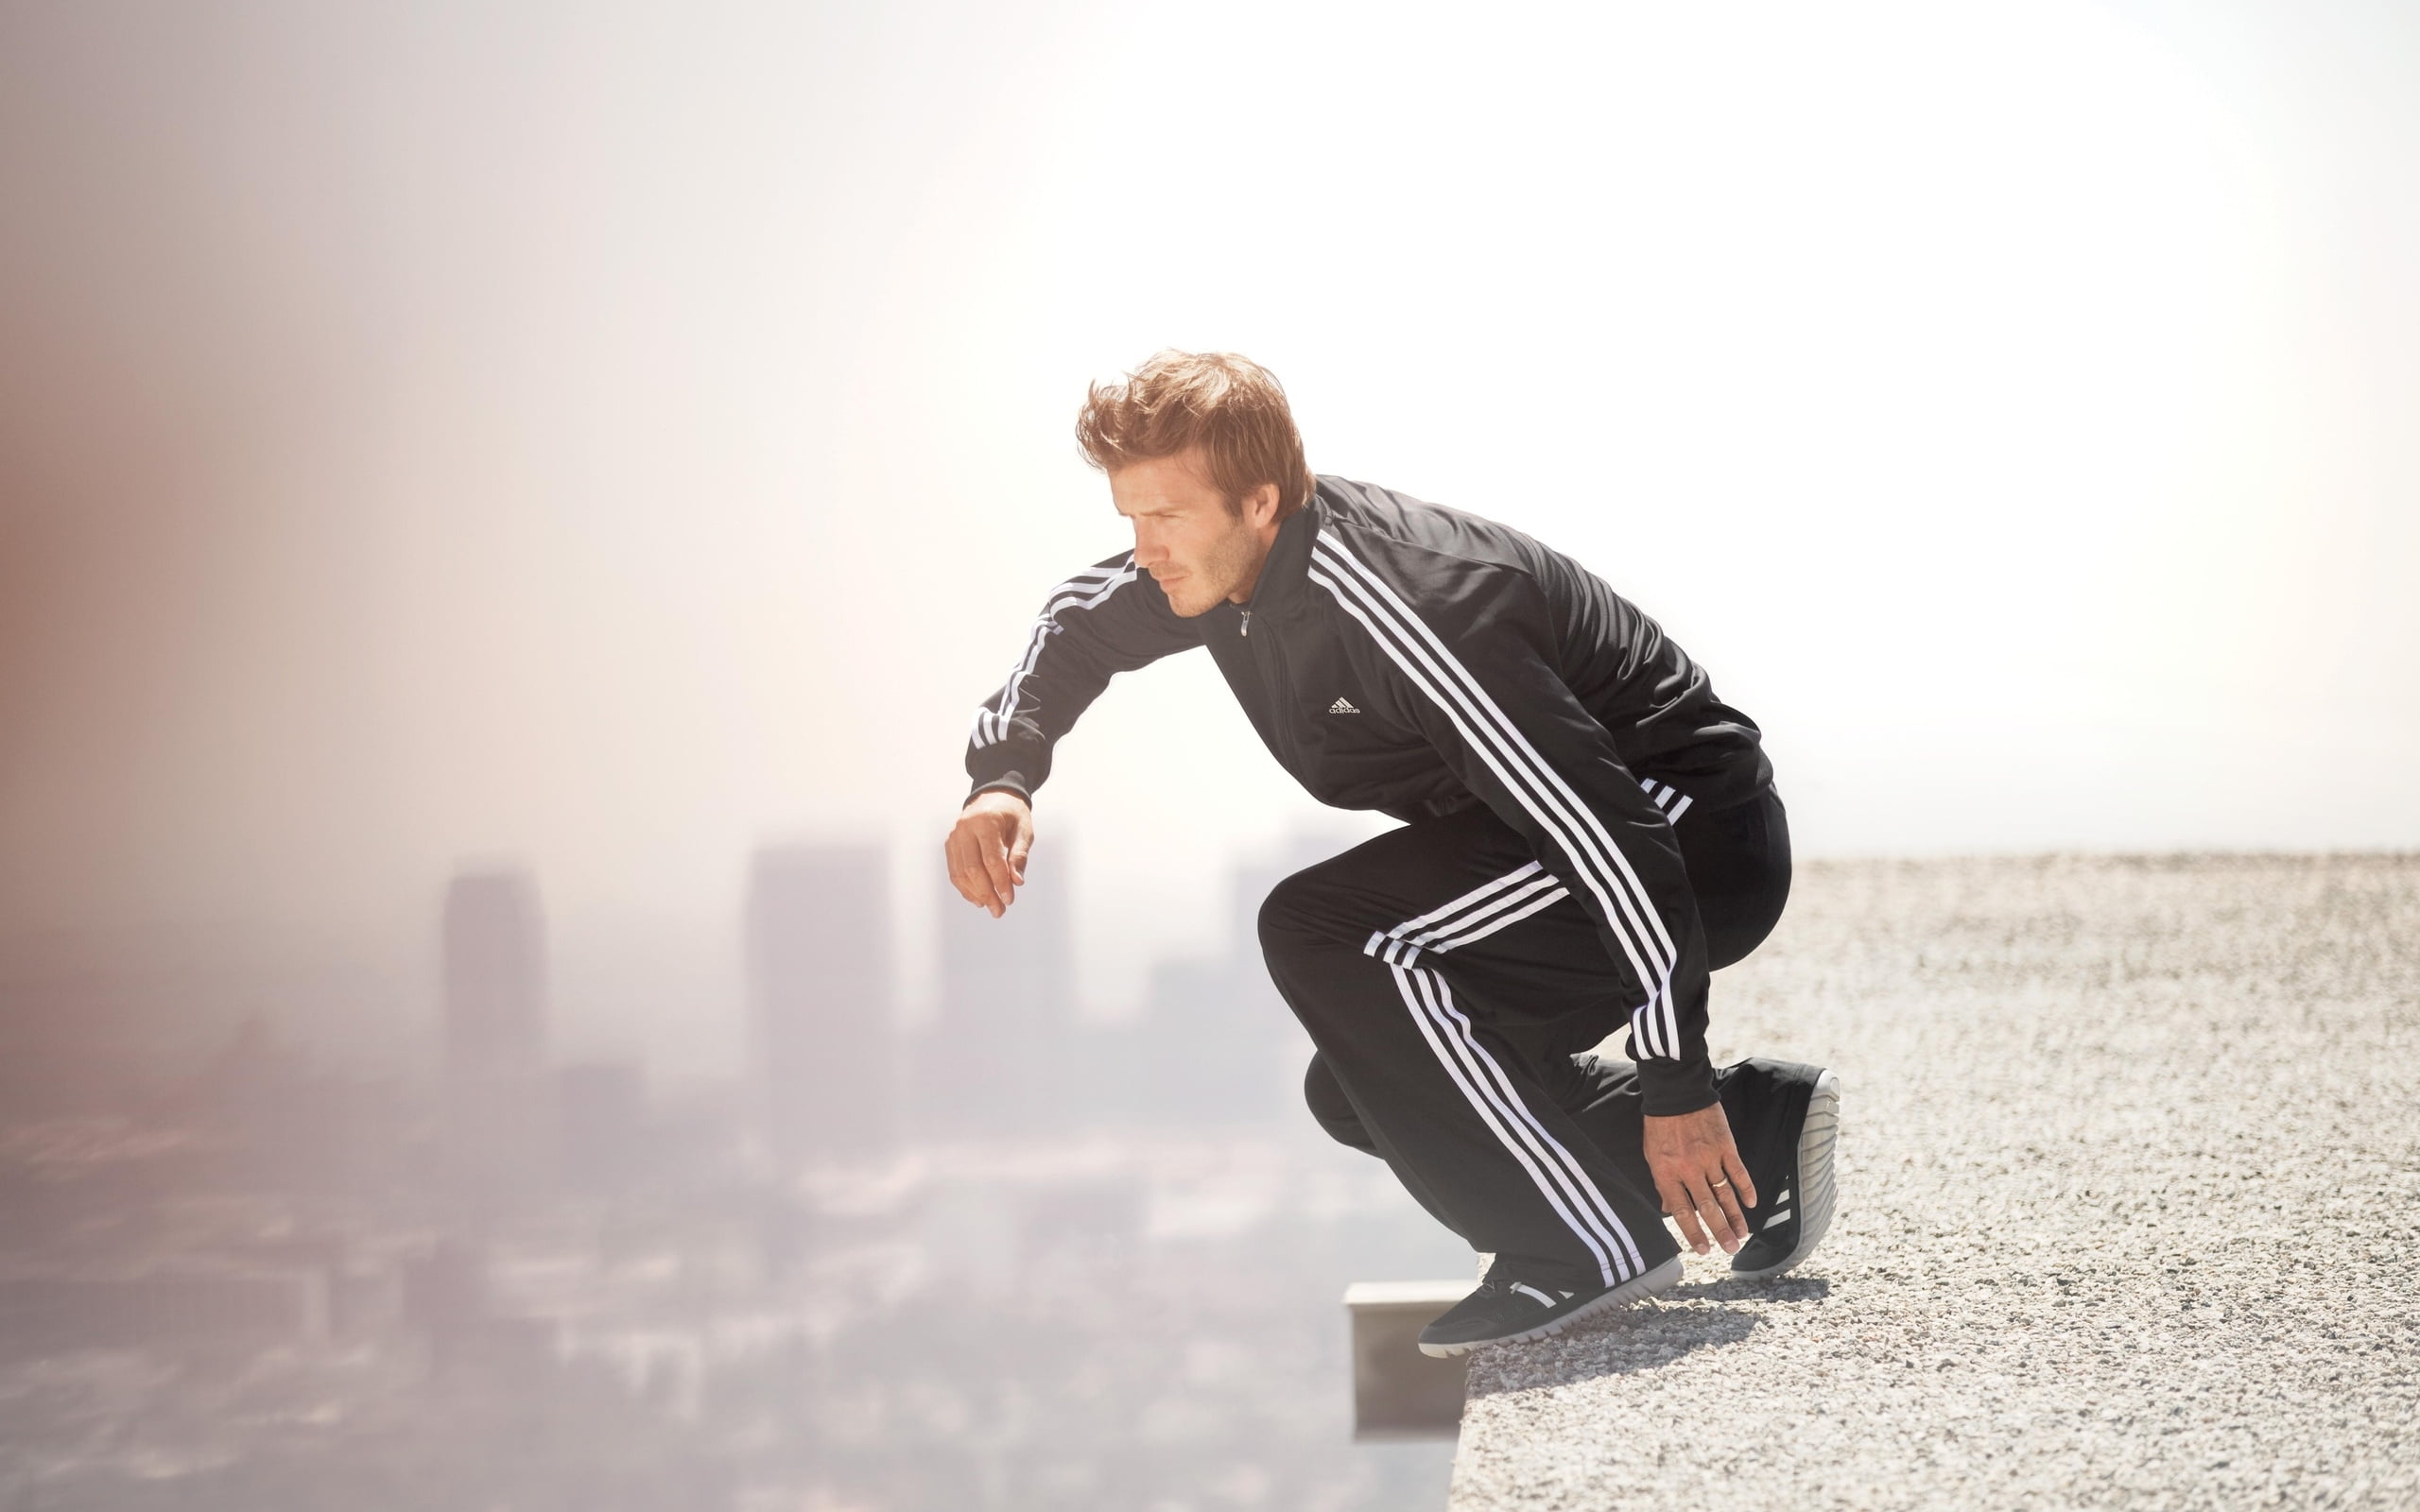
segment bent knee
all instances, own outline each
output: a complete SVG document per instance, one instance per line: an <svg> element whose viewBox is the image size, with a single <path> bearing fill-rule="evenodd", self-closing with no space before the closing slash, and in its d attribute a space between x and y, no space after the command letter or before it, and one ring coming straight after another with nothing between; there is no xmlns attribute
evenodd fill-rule
<svg viewBox="0 0 2420 1512"><path fill-rule="evenodd" d="M1374 1154L1375 1146L1358 1114L1323 1057L1314 1053L1304 1077L1304 1099L1314 1119L1328 1135L1341 1144Z"/></svg>
<svg viewBox="0 0 2420 1512"><path fill-rule="evenodd" d="M1259 907L1256 924L1258 937L1265 954L1279 956L1335 943L1337 936L1332 890L1318 877L1315 868L1288 876L1273 886Z"/></svg>

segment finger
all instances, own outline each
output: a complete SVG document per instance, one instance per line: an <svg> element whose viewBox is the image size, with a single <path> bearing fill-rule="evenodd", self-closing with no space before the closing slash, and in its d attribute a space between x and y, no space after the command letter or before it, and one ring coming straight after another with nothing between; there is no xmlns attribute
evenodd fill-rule
<svg viewBox="0 0 2420 1512"><path fill-rule="evenodd" d="M1709 1249L1708 1241L1699 1222L1695 1206L1685 1189L1676 1184L1668 1184L1660 1187L1659 1192L1667 1211L1679 1228L1684 1242L1698 1255L1706 1255Z"/></svg>
<svg viewBox="0 0 2420 1512"><path fill-rule="evenodd" d="M1707 1213L1716 1237L1727 1253L1736 1253L1739 1246L1745 1242L1748 1232L1732 1179L1726 1177L1708 1178L1709 1191L1714 1205ZM1721 1179L1722 1185L1713 1185L1714 1179Z"/></svg>
<svg viewBox="0 0 2420 1512"><path fill-rule="evenodd" d="M1026 883L1028 861L1033 841L1032 832L1020 827L1016 839L1011 849L1008 859L1016 885L1022 886Z"/></svg>
<svg viewBox="0 0 2420 1512"><path fill-rule="evenodd" d="M1753 1180L1735 1148L1724 1153L1724 1168L1744 1209L1758 1206L1761 1200Z"/></svg>
<svg viewBox="0 0 2420 1512"><path fill-rule="evenodd" d="M945 871L951 885L970 902L977 902L970 888L964 859L962 832L954 827L944 841Z"/></svg>
<svg viewBox="0 0 2420 1512"><path fill-rule="evenodd" d="M994 885L993 875L984 864L983 855L988 843L981 821L962 818L952 835L954 879L969 901L990 912L995 918L1000 917L1008 902Z"/></svg>
<svg viewBox="0 0 2420 1512"><path fill-rule="evenodd" d="M1737 1242L1707 1175L1699 1172L1684 1178L1685 1189L1688 1194L1697 1215L1714 1244L1720 1246L1728 1253L1736 1251Z"/></svg>
<svg viewBox="0 0 2420 1512"><path fill-rule="evenodd" d="M983 869L998 901L995 916L1013 901L1016 881L1011 869L1006 849L997 838L986 835L979 843L978 852Z"/></svg>
<svg viewBox="0 0 2420 1512"><path fill-rule="evenodd" d="M953 885L969 902L987 909L996 918L1000 915L1002 906L978 858L977 841L966 829L953 830L946 846L950 879Z"/></svg>
<svg viewBox="0 0 2420 1512"><path fill-rule="evenodd" d="M974 901L968 891L965 870L961 862L959 833L954 827L943 842L945 874L952 887L970 902Z"/></svg>

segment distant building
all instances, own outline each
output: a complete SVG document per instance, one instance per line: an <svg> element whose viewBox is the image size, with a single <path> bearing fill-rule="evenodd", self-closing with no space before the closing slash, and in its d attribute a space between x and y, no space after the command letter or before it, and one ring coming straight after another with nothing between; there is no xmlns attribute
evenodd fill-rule
<svg viewBox="0 0 2420 1512"><path fill-rule="evenodd" d="M555 1134L551 1085L545 1074L547 1025L546 944L535 885L523 871L481 869L458 874L446 890L441 924L443 995L442 1022L449 1149L456 1184L471 1195L494 1200L526 1191L544 1179L552 1161Z"/></svg>
<svg viewBox="0 0 2420 1512"><path fill-rule="evenodd" d="M897 1149L900 1111L894 949L887 850L875 846L802 844L765 848L753 859L747 901L746 936L755 1055L768 1143L778 1160L811 1164L859 1163L886 1159Z"/></svg>
<svg viewBox="0 0 2420 1512"><path fill-rule="evenodd" d="M1005 916L997 919L969 904L944 883L940 904L940 1002L929 1041L918 1055L919 1124L938 1133L1029 1135L1062 1131L1076 1122L1085 1090L1079 1073L1073 1011L1076 992L1070 893L1063 851L1036 869Z"/></svg>
<svg viewBox="0 0 2420 1512"><path fill-rule="evenodd" d="M520 871L492 870L458 874L447 890L442 921L445 1059L450 1076L534 1074L544 1068L547 1016L544 929L533 881Z"/></svg>

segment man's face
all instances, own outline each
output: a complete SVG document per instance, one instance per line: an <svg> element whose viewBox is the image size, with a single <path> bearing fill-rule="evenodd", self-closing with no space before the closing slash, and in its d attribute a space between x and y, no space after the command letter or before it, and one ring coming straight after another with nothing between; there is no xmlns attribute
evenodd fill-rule
<svg viewBox="0 0 2420 1512"><path fill-rule="evenodd" d="M1232 509L1208 479L1198 448L1166 458L1130 463L1108 475L1116 508L1134 527L1136 565L1151 573L1179 616L1198 617L1223 601L1247 602L1275 533L1276 487L1262 484Z"/></svg>

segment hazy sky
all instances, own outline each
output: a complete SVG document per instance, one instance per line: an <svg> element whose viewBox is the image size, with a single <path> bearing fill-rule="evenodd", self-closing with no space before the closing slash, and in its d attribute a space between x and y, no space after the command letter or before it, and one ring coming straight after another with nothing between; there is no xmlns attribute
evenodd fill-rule
<svg viewBox="0 0 2420 1512"><path fill-rule="evenodd" d="M1245 352L1287 381L1315 465L1508 520L1579 556L1661 620L1765 728L1805 852L2420 844L2420 12L2396 3L1454 7L1024 5L0 4L0 928L251 921L425 944L443 874L463 856L520 857L541 876L573 999L631 1000L729 969L746 850L769 835L893 835L921 869L956 804L963 732L1051 583L1125 541L1068 429L1081 388L1167 345ZM1077 868L1099 1006L1157 952L1204 940L1227 856L1323 818L1258 749L1204 658L1122 680L1071 741L1041 802L1046 864ZM912 913L938 885L919 868L896 885Z"/></svg>

